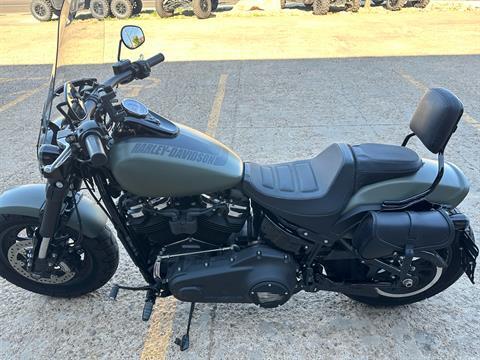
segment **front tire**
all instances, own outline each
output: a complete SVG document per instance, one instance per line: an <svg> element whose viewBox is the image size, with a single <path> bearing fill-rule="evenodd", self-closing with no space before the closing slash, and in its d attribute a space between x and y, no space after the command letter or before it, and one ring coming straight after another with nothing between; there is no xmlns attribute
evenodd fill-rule
<svg viewBox="0 0 480 360"><path fill-rule="evenodd" d="M137 15L141 13L143 9L143 4L142 0L135 0L134 3L133 15Z"/></svg>
<svg viewBox="0 0 480 360"><path fill-rule="evenodd" d="M53 15L53 10L51 4L48 0L33 0L30 7L32 15L38 20L43 22L51 20Z"/></svg>
<svg viewBox="0 0 480 360"><path fill-rule="evenodd" d="M119 19L127 19L131 17L133 13L133 5L131 1L129 0L113 0L111 3L111 9L112 15Z"/></svg>
<svg viewBox="0 0 480 360"><path fill-rule="evenodd" d="M69 245L63 248L63 252L56 265L51 267L48 273L40 275L32 273L27 267L28 256L32 243L32 229L38 228L38 219L14 215L0 215L0 275L11 283L26 290L40 294L54 297L71 298L86 294L98 289L107 283L114 274L118 266L119 257L117 244L110 230L106 228L95 238L83 237L80 249L73 250L79 234L69 228L65 230L66 239L64 243ZM72 251L67 251L71 247Z"/></svg>
<svg viewBox="0 0 480 360"><path fill-rule="evenodd" d="M391 293L377 289L377 297L371 297L351 295L346 295L352 299L365 304L375 306L385 306L390 307L410 304L424 300L442 292L456 282L460 278L464 271L461 264L461 253L458 242L454 242L446 252L450 254L447 268L437 268L432 278L427 279L420 287L420 289L413 288L409 295L408 291L404 293Z"/></svg>

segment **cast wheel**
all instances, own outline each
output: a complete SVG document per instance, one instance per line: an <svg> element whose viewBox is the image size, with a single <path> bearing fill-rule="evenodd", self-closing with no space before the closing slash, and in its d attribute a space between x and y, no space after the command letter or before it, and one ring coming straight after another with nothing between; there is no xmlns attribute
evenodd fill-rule
<svg viewBox="0 0 480 360"><path fill-rule="evenodd" d="M386 0L386 8L389 10L394 11L398 11L402 9L405 5L407 1L408 0Z"/></svg>
<svg viewBox="0 0 480 360"><path fill-rule="evenodd" d="M428 5L430 0L419 0L421 1L417 1L414 6L417 8L424 8Z"/></svg>
<svg viewBox="0 0 480 360"><path fill-rule="evenodd" d="M131 1L132 0L113 0L111 3L111 11L114 16L119 19L127 19L131 17L133 13L133 5Z"/></svg>
<svg viewBox="0 0 480 360"><path fill-rule="evenodd" d="M316 15L326 15L329 11L330 4L330 0L314 0L312 5L313 7L313 14Z"/></svg>
<svg viewBox="0 0 480 360"><path fill-rule="evenodd" d="M107 283L116 271L118 264L118 247L108 227L95 238L83 237L82 243L77 246L78 235L75 231L67 229L56 239L62 239L56 243L51 243L47 257L49 264L48 270L40 274L32 272L28 266L29 259L32 251L34 231L38 226L38 219L28 217L12 215L0 215L0 275L13 284L29 291L45 295L57 297L77 297L95 290Z"/></svg>
<svg viewBox="0 0 480 360"><path fill-rule="evenodd" d="M109 16L110 12L110 5L108 1L106 0L91 0L90 5L90 11L93 17L100 20L104 19Z"/></svg>
<svg viewBox="0 0 480 360"><path fill-rule="evenodd" d="M280 8L283 9L285 8L286 4L286 0L280 0Z"/></svg>
<svg viewBox="0 0 480 360"><path fill-rule="evenodd" d="M164 0L156 0L155 4L156 10L158 14L161 18L165 18L173 16L173 11L169 11L165 10L164 4Z"/></svg>
<svg viewBox="0 0 480 360"><path fill-rule="evenodd" d="M143 8L143 4L142 0L136 0L134 1L133 10L133 15L135 15L140 14Z"/></svg>
<svg viewBox="0 0 480 360"><path fill-rule="evenodd" d="M205 19L209 17L211 13L212 9L212 1L210 0L193 0L193 11L197 18L201 19Z"/></svg>
<svg viewBox="0 0 480 360"><path fill-rule="evenodd" d="M346 7L346 11L355 12L355 13L359 11L361 4L360 0L350 0L349 2L348 0L345 6Z"/></svg>
<svg viewBox="0 0 480 360"><path fill-rule="evenodd" d="M41 21L50 21L52 18L53 14L53 10L50 2L46 0L33 0L31 3L31 7L30 7L32 15L38 20Z"/></svg>
<svg viewBox="0 0 480 360"><path fill-rule="evenodd" d="M458 243L454 242L450 248L439 251L438 252L448 264L446 268L441 268L424 259L418 258L414 258L412 265L413 282L405 282L404 286L389 289L385 288L380 289L376 287L377 297L370 297L351 295L346 295L354 300L370 305L377 306L396 306L414 303L431 297L441 292L449 287L458 280L463 273L463 269L461 265L461 254ZM386 279L390 274L385 272L381 273L380 272L375 275L375 280L381 281Z"/></svg>
<svg viewBox="0 0 480 360"><path fill-rule="evenodd" d="M214 11L218 8L219 2L219 0L212 0L212 11Z"/></svg>

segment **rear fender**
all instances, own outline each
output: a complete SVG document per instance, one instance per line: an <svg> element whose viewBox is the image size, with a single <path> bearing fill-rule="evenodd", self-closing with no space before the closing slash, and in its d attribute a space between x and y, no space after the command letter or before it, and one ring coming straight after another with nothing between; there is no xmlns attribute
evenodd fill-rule
<svg viewBox="0 0 480 360"><path fill-rule="evenodd" d="M39 218L42 209L45 202L45 192L46 186L43 184L31 184L16 187L8 190L0 195L0 215L15 215L26 216L35 218ZM104 212L95 203L83 196L81 196L77 206L82 224L82 234L91 238L98 236L105 227L107 222L107 218ZM73 214L67 222L66 225L73 230L80 231L77 215Z"/></svg>

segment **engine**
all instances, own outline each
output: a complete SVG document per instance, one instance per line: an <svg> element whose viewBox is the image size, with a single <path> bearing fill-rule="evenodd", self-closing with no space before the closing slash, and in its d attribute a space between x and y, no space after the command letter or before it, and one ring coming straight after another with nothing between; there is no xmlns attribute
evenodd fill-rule
<svg viewBox="0 0 480 360"><path fill-rule="evenodd" d="M119 202L121 211L127 219L127 223L139 238L143 238L144 242L148 244L151 252L154 257L160 252L172 254L211 249L232 244L242 231L250 215L249 202L240 196L227 198L219 195L203 195L195 197L181 198L145 198L123 195Z"/></svg>

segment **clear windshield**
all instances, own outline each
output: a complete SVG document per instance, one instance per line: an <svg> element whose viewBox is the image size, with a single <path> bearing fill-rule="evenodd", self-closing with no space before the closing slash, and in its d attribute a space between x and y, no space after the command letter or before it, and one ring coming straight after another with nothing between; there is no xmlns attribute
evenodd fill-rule
<svg viewBox="0 0 480 360"><path fill-rule="evenodd" d="M50 83L42 117L42 129L45 129L51 116L56 116L52 110L55 103L54 89L62 85L67 81L89 77L100 77L101 70L98 64L104 64L105 33L104 22L91 19L85 16L84 4L84 0L64 0L61 14L58 21L57 48L56 60L53 66ZM57 100L63 101L63 96Z"/></svg>

